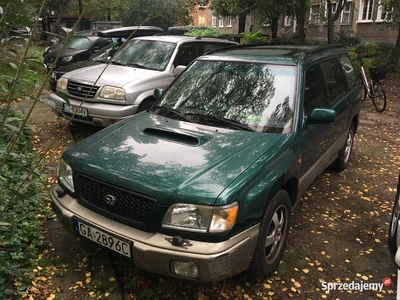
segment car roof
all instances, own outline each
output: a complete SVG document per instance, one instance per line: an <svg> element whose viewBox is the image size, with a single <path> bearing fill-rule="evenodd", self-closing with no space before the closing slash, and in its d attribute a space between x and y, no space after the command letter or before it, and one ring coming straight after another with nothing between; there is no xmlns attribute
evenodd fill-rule
<svg viewBox="0 0 400 300"><path fill-rule="evenodd" d="M274 45L266 44L262 45L250 44L248 45L242 45L219 49L215 49L206 53L206 55L198 59L207 59L205 60L214 59L225 60L232 59L236 60L253 61L290 65L297 65L300 60L305 60L311 58L311 60L315 60L324 57L330 56L336 53L343 53L347 51L339 45L318 46L302 45Z"/></svg>
<svg viewBox="0 0 400 300"><path fill-rule="evenodd" d="M122 27L105 30L98 33L96 34L99 36L103 37L124 38L126 39L130 37L144 36L157 34L162 33L163 33L163 29L159 27L155 26L125 26L127 27Z"/></svg>
<svg viewBox="0 0 400 300"><path fill-rule="evenodd" d="M176 35L156 35L152 36L137 37L134 39L142 39L149 40L162 41L175 43L191 41L197 40L195 41L201 41L216 42L214 41L220 42L231 43L234 45L238 45L238 43L225 39L218 38L212 37L196 37L192 36Z"/></svg>

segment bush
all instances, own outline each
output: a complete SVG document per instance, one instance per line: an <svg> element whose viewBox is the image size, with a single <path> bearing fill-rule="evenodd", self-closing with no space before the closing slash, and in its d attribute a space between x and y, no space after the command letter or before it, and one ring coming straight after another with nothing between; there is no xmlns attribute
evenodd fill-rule
<svg viewBox="0 0 400 300"><path fill-rule="evenodd" d="M354 47L350 47L349 50L354 63L357 68L360 68L359 62L355 59L358 54L363 57L364 69L367 70L371 66L377 66L379 65L386 66L388 70L395 70L397 66L393 65L392 56L394 49L394 47L390 45L381 43L377 43L368 41L369 42L362 42Z"/></svg>
<svg viewBox="0 0 400 300"><path fill-rule="evenodd" d="M260 30L256 32L250 32L242 33L243 35L243 43L246 44L259 44L266 43L270 42L270 39L261 34L261 31L263 30Z"/></svg>
<svg viewBox="0 0 400 300"><path fill-rule="evenodd" d="M335 43L343 45L345 47L352 47L357 45L361 43L361 40L357 37L352 37L342 31L343 32L338 33L335 39Z"/></svg>
<svg viewBox="0 0 400 300"><path fill-rule="evenodd" d="M36 265L34 262L40 252L43 240L42 226L46 217L47 207L45 203L45 182L41 172L34 167L34 163L37 159L36 155L32 150L31 141L33 133L30 127L25 127L23 132L15 143L4 165L0 169L0 209L0 299L16 298L24 293L30 281L29 272ZM4 109L0 109L0 122L5 118L5 124L0 136L0 162L2 164L10 144L23 121L23 117L10 110L8 116L4 116Z"/></svg>

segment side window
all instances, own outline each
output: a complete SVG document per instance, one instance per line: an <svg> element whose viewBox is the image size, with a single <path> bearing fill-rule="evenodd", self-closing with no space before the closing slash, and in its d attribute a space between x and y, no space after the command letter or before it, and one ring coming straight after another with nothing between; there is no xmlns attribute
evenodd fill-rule
<svg viewBox="0 0 400 300"><path fill-rule="evenodd" d="M327 60L322 62L321 65L324 75L329 95L328 101L325 106L329 108L336 104L346 93L346 86L345 81L340 68L338 61L334 58Z"/></svg>
<svg viewBox="0 0 400 300"><path fill-rule="evenodd" d="M176 57L174 62L174 66L177 67L178 65L182 65L186 66L193 60L197 57L199 56L198 50L196 44L197 43L185 43L187 44L182 44L179 49Z"/></svg>
<svg viewBox="0 0 400 300"><path fill-rule="evenodd" d="M304 112L307 116L313 109L326 107L326 87L324 83L323 78L322 72L319 64L315 64L307 69L305 74L304 97Z"/></svg>
<svg viewBox="0 0 400 300"><path fill-rule="evenodd" d="M201 50L201 55L211 50L215 49L229 46L233 46L233 44L225 43L203 43L202 46L203 46Z"/></svg>
<svg viewBox="0 0 400 300"><path fill-rule="evenodd" d="M111 41L107 39L99 39L95 41L94 45L94 49L97 49L98 50L106 46L111 43Z"/></svg>
<svg viewBox="0 0 400 300"><path fill-rule="evenodd" d="M350 88L354 87L357 83L356 71L355 70L351 60L347 55L343 55L339 58L341 66L345 75L349 88Z"/></svg>

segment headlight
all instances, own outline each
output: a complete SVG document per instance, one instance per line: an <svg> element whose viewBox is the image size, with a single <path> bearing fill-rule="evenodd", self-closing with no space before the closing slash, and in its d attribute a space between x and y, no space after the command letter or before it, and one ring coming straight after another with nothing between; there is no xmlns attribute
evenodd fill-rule
<svg viewBox="0 0 400 300"><path fill-rule="evenodd" d="M125 100L125 93L124 89L111 86L105 86L101 89L100 96L101 98L119 100Z"/></svg>
<svg viewBox="0 0 400 300"><path fill-rule="evenodd" d="M69 62L73 60L73 56L67 56L62 58L61 57L60 61L65 62Z"/></svg>
<svg viewBox="0 0 400 300"><path fill-rule="evenodd" d="M163 227L168 228L205 233L207 232L214 233L227 231L234 225L238 211L238 204L236 201L235 203L221 207L216 207L181 203L172 205L167 212L163 221Z"/></svg>
<svg viewBox="0 0 400 300"><path fill-rule="evenodd" d="M68 79L62 77L58 79L57 82L57 88L61 90L65 90L66 91L67 89Z"/></svg>
<svg viewBox="0 0 400 300"><path fill-rule="evenodd" d="M60 160L59 169L59 174L58 178L59 182L63 184L70 192L74 193L73 174L71 167L62 159Z"/></svg>

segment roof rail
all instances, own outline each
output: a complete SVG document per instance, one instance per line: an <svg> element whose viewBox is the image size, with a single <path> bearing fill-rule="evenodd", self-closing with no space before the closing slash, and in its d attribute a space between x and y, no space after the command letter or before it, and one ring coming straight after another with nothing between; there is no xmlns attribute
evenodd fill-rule
<svg viewBox="0 0 400 300"><path fill-rule="evenodd" d="M269 43L261 43L259 44L241 44L237 45L229 46L226 47L213 49L206 52L205 54L212 54L225 51L226 50L230 50L238 48L248 48L258 46L271 46L275 44Z"/></svg>
<svg viewBox="0 0 400 300"><path fill-rule="evenodd" d="M325 50L338 48L342 48L342 45L340 44L327 44L329 45L325 45L311 49L305 50L299 57L300 61L302 59L304 59L312 54Z"/></svg>

